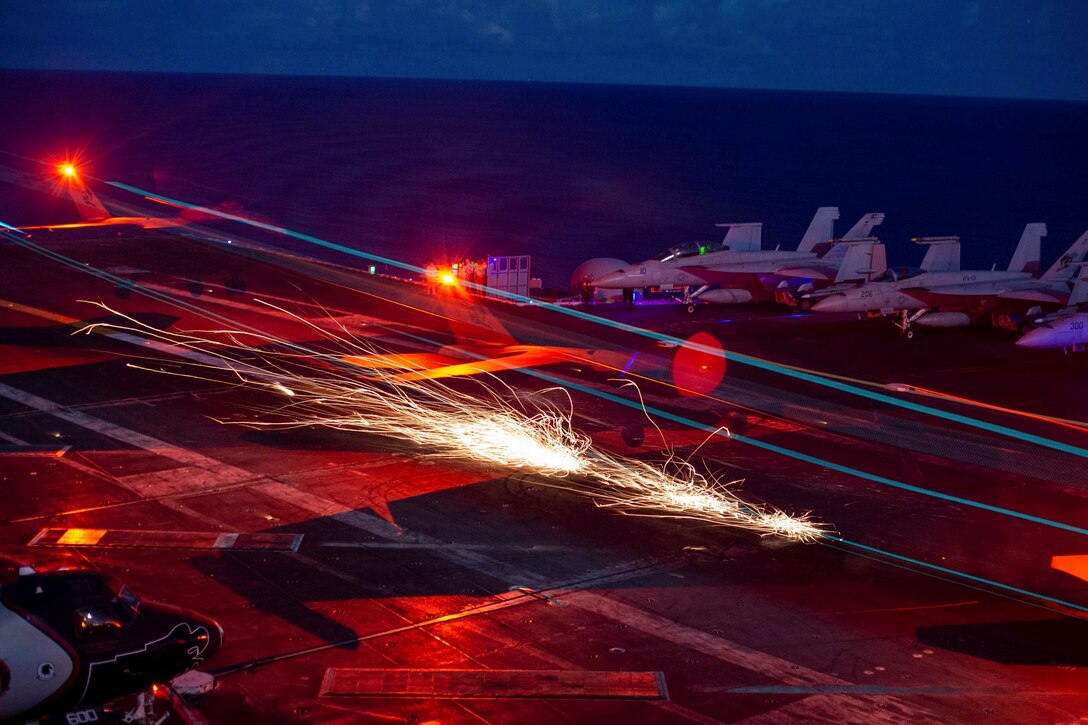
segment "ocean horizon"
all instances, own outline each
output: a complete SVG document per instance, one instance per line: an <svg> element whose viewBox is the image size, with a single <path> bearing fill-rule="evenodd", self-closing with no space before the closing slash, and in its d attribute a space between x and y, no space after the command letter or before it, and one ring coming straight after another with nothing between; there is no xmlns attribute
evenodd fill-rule
<svg viewBox="0 0 1088 725"><path fill-rule="evenodd" d="M534 272L548 287L566 288L572 269L591 257L617 257L633 263L680 241L717 239L717 222L763 221L764 248L795 247L817 206L840 207L839 233L868 211L888 214L877 234L887 245L890 264L916 265L924 252L909 241L912 236L961 235L965 268L1005 267L1026 222L1047 222L1044 267L1088 227L1088 140L1088 102L672 87L335 77L37 71L1 71L8 111L0 122L0 163L27 169L78 153L91 174L201 205L233 203L262 220L364 251L413 263L501 254L532 254ZM75 218L70 204L0 183L0 203L6 224L38 224Z"/></svg>

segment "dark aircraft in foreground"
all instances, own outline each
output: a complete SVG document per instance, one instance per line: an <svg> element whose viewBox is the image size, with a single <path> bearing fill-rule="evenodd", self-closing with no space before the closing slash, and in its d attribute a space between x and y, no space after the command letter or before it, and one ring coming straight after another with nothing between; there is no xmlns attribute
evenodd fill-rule
<svg viewBox="0 0 1088 725"><path fill-rule="evenodd" d="M88 722L101 719L98 705L150 689L155 683L164 683L203 663L220 649L224 637L218 623L187 609L142 601L116 577L93 569L65 570L41 573L0 560L0 721L54 716L61 722Z"/></svg>

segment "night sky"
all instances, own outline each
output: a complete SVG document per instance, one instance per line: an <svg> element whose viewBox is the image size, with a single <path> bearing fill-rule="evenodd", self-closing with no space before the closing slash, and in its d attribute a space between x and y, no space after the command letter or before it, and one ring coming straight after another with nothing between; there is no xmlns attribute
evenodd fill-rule
<svg viewBox="0 0 1088 725"><path fill-rule="evenodd" d="M632 0L304 0L157 2L123 0L4 0L0 5L0 68L379 76L676 85L1088 100L1088 58L1082 41L1088 26L1088 1L1075 0L667 0L655 3Z"/></svg>

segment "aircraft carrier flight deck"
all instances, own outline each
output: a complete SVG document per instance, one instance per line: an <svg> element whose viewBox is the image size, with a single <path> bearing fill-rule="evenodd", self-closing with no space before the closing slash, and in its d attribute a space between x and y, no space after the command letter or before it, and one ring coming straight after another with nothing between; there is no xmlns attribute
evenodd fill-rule
<svg viewBox="0 0 1088 725"><path fill-rule="evenodd" d="M644 723L897 722L1076 722L1088 708L1088 426L1087 357L1019 348L1006 330L945 329L902 340L888 320L798 313L770 305L704 307L689 317L670 305L595 304L560 310L481 299L444 308L442 290L275 252L154 232L89 237L41 232L24 244L4 241L0 335L0 556L43 570L86 565L120 577L141 599L196 610L223 627L222 649L197 669L215 678L209 692L175 699L174 714L191 722ZM177 334L212 337L225 329L259 331L258 350L289 344L321 353L346 336L371 350L415 360L464 343L479 309L520 344L569 355L569 360L489 371L487 386L506 399L544 399L573 414L574 427L606 454L652 465L679 458L752 503L821 523L823 532L810 544L617 501L564 475L542 475L432 452L418 443L300 419L297 425L253 425L291 401L241 368L234 380L199 357L179 355ZM677 391L676 375L698 381L705 358L678 362L697 332L718 340L726 355L710 385ZM476 378L451 378L442 383L461 396L484 396ZM622 355L620 364L587 355L592 348Z"/></svg>

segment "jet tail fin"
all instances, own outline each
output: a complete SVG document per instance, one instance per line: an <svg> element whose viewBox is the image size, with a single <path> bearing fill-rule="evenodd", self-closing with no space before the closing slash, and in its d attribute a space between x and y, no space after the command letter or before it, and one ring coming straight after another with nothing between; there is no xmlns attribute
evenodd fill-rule
<svg viewBox="0 0 1088 725"><path fill-rule="evenodd" d="M1088 263L1082 262L1079 267L1079 274L1068 301L1068 307L1077 307L1088 303Z"/></svg>
<svg viewBox="0 0 1088 725"><path fill-rule="evenodd" d="M886 271L887 267L885 246L874 237L869 240L837 245L845 248L844 257L838 269L835 283L870 281Z"/></svg>
<svg viewBox="0 0 1088 725"><path fill-rule="evenodd" d="M835 207L821 207L817 211L797 248L798 252L812 252L816 245L827 241L833 238L834 221L839 218L839 209Z"/></svg>
<svg viewBox="0 0 1088 725"><path fill-rule="evenodd" d="M1076 273L1078 263L1085 261L1088 251L1088 230L1066 250L1066 251L1041 277L1041 281L1071 281Z"/></svg>
<svg viewBox="0 0 1088 725"><path fill-rule="evenodd" d="M110 213L90 188L79 177L73 177L65 180L69 195L76 207L81 219L88 222L97 222L111 217Z"/></svg>
<svg viewBox="0 0 1088 725"><path fill-rule="evenodd" d="M456 340L463 345L491 345L506 346L518 344L516 340L482 299L473 295L458 282L452 285L443 285L436 290L437 307L445 318Z"/></svg>
<svg viewBox="0 0 1088 725"><path fill-rule="evenodd" d="M1008 267L1009 272L1029 272L1033 274L1038 274L1040 267L1040 252L1041 238L1047 234L1047 226L1043 223L1029 223L1025 227L1020 240Z"/></svg>
<svg viewBox="0 0 1088 725"><path fill-rule="evenodd" d="M723 223L715 226L728 229L723 241L723 246L733 251L757 251L761 249L761 235L762 223Z"/></svg>
<svg viewBox="0 0 1088 725"><path fill-rule="evenodd" d="M864 214L853 227L840 238L845 241L849 240L864 239L870 237L873 229L881 224L884 220L886 214L877 212Z"/></svg>
<svg viewBox="0 0 1088 725"><path fill-rule="evenodd" d="M960 239L957 235L947 237L936 237L912 238L913 242L928 246L927 251L920 265L920 269L929 272L956 271L960 270Z"/></svg>

